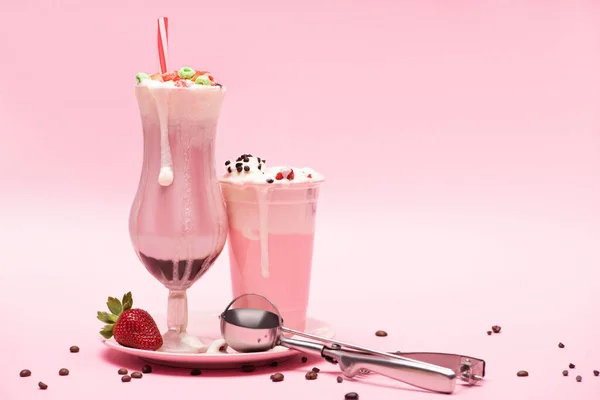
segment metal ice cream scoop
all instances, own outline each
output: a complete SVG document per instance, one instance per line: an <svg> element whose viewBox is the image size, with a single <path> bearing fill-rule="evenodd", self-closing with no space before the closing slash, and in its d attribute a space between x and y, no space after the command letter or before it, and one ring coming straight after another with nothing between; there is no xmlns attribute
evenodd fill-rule
<svg viewBox="0 0 600 400"><path fill-rule="evenodd" d="M234 299L220 316L220 327L223 338L231 348L239 352L251 352L266 351L278 345L302 352L323 357L330 363L337 364L347 377L353 377L364 372L374 372L423 389L444 393L453 393L457 376L471 385L483 378L485 371L485 362L475 358L443 353L399 353L412 357L408 358L398 354L382 352L351 344L327 339L284 327L282 318L276 306L263 296L255 294L244 294ZM276 312L255 308L231 308L234 303L244 296L258 296L269 302ZM287 337L283 334L297 335L314 341L306 341ZM434 364L438 360L440 365Z"/></svg>

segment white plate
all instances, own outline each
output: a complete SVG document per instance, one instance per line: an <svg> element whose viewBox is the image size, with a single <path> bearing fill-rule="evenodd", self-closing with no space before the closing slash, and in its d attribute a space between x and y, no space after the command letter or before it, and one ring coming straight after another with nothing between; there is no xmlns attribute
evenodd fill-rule
<svg viewBox="0 0 600 400"><path fill-rule="evenodd" d="M121 346L112 338L108 340L100 337L102 342L111 349L127 354L139 357L146 361L166 366L191 368L218 369L239 368L244 365L260 366L269 364L274 361L281 362L294 357L299 352L280 346L266 352L246 353L238 353L231 349L223 353L198 353L192 354L142 350ZM188 332L197 336L206 343L220 338L219 319L220 312L194 312L190 310ZM334 337L335 333L330 325L325 322L308 317L305 332L330 339ZM156 315L155 319L162 333L167 328L159 321L166 321L166 315Z"/></svg>

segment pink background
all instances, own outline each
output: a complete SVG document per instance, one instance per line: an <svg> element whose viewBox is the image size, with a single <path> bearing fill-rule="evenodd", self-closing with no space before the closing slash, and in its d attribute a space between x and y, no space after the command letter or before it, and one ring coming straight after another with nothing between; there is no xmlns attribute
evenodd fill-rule
<svg viewBox="0 0 600 400"><path fill-rule="evenodd" d="M167 292L139 264L128 239L127 218L138 182L142 154L141 127L132 87L136 71L156 71L156 16L169 16L171 66L191 65L211 70L229 89L219 130L217 156L218 162L246 151L261 155L272 163L309 164L327 175L319 211L310 313L333 324L340 338L387 350L457 352L484 358L488 363L488 378L478 387L458 389L456 395L466 399L600 399L600 379L591 374L600 367L599 279L600 194L600 3L593 1L332 1L227 0L208 2L123 1L27 0L0 4L0 106L1 250L0 304L4 305L0 333L0 399L90 399L178 396L231 399L257 392L265 399L342 399L345 392L357 391L363 400L437 398L391 380L375 378L370 382L335 382L336 367L323 363L318 381L303 380L308 366L284 372L287 380L275 386L268 378L271 369L243 375L207 373L199 382L161 368L142 381L123 386L115 376L117 367L140 368L137 360L108 353L97 340L96 310L104 308L105 297L132 290L137 304L153 312L164 312ZM228 261L225 251L209 274L189 291L191 309L220 309L230 300ZM489 337L485 333L493 323L503 326L502 334ZM578 366L566 379L560 374L570 361ZM17 376L22 367L31 369L35 375L27 380ZM58 368L71 368L71 377L58 379ZM45 393L36 389L38 379L51 385ZM67 353L73 343L83 348L77 356ZM388 338L374 337L377 329L388 330ZM528 378L515 377L520 368L531 372Z"/></svg>

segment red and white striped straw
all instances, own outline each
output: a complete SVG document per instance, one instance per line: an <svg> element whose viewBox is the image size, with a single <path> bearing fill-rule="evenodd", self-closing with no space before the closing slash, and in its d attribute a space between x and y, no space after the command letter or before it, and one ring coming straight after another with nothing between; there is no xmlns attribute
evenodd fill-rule
<svg viewBox="0 0 600 400"><path fill-rule="evenodd" d="M159 17L158 20L158 49L160 69L163 74L167 72L168 60L168 17Z"/></svg>

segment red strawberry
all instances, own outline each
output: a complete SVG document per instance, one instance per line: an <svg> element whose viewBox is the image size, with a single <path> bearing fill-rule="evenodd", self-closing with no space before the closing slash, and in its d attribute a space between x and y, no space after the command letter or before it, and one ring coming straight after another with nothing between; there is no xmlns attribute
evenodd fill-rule
<svg viewBox="0 0 600 400"><path fill-rule="evenodd" d="M287 176L288 181L289 180L293 180L295 176L293 169L290 169L290 171Z"/></svg>
<svg viewBox="0 0 600 400"><path fill-rule="evenodd" d="M308 178L312 178L312 174L308 174L307 176Z"/></svg>
<svg viewBox="0 0 600 400"><path fill-rule="evenodd" d="M280 172L279 171L276 175L276 180L282 180L283 178L283 174Z"/></svg>
<svg viewBox="0 0 600 400"><path fill-rule="evenodd" d="M122 302L115 298L109 296L107 304L111 313L103 312L98 312L97 318L106 324L100 332L101 335L107 339L113 336L117 342L123 346L128 347L145 350L156 350L163 346L163 340L155 322L148 312L141 309L132 309L133 302L131 292L129 292L123 296Z"/></svg>

